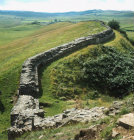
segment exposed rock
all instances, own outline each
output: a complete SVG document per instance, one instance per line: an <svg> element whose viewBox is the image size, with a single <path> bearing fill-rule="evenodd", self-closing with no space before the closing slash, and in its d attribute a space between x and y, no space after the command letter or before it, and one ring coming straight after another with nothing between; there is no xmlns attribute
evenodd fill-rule
<svg viewBox="0 0 134 140"><path fill-rule="evenodd" d="M58 133L53 136L54 137L55 137L63 135L63 133Z"/></svg>
<svg viewBox="0 0 134 140"><path fill-rule="evenodd" d="M90 109L78 109L72 108L74 109L69 109L60 114L50 117L44 118L39 114L41 113L42 115L42 109L40 112L40 109L36 109L30 110L32 109L26 109L25 111L19 112L19 110L17 110L17 107L15 107L18 112L18 114L16 111L16 115L15 117L15 113L12 117L15 119L11 121L14 123L12 128L11 126L10 130L9 128L9 136L12 137L15 135L16 132L17 136L18 136L27 131L32 131L30 130L38 129L51 128L60 127L64 126L68 124L72 124L76 123L81 122L85 123L86 122L96 121L105 117L105 112L107 109L108 108L101 107L97 107ZM24 108L23 107L27 108L27 107L23 105L20 107ZM25 94L24 96L26 96ZM22 98L24 98L23 96ZM16 117L17 115L17 119Z"/></svg>
<svg viewBox="0 0 134 140"><path fill-rule="evenodd" d="M121 134L114 128L112 130L112 138L114 138L118 136L119 135Z"/></svg>
<svg viewBox="0 0 134 140"><path fill-rule="evenodd" d="M8 135L10 139L11 136L11 138L15 137L16 134L17 136L22 134L23 133L27 131L30 131L34 129L34 122L35 118L43 118L44 116L44 111L40 109L39 108L39 104L38 100L34 98L31 96L25 95L21 95L19 98L17 103L12 110L11 115L11 125L14 127L11 127L8 131Z"/></svg>
<svg viewBox="0 0 134 140"><path fill-rule="evenodd" d="M118 122L118 125L122 126L127 129L132 128L134 128L134 113L131 113L124 115L120 118L119 118L117 122Z"/></svg>
<svg viewBox="0 0 134 140"><path fill-rule="evenodd" d="M128 137L124 137L121 139L119 140L134 140L134 136L126 136Z"/></svg>
<svg viewBox="0 0 134 140"><path fill-rule="evenodd" d="M113 116L119 113L123 104L123 102L119 101L114 101L112 105L109 107L108 111L106 111L106 114L112 116Z"/></svg>
<svg viewBox="0 0 134 140"><path fill-rule="evenodd" d="M43 137L43 135L42 135L37 139L42 139Z"/></svg>

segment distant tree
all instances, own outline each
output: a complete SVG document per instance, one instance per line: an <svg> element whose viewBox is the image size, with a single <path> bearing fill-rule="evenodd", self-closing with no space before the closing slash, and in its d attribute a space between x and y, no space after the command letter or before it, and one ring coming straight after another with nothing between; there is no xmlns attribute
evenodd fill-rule
<svg viewBox="0 0 134 140"><path fill-rule="evenodd" d="M119 30L120 28L119 22L113 19L113 20L108 22L108 24L112 29Z"/></svg>
<svg viewBox="0 0 134 140"><path fill-rule="evenodd" d="M40 24L40 22L36 21L34 21L30 24Z"/></svg>
<svg viewBox="0 0 134 140"><path fill-rule="evenodd" d="M54 19L54 22L58 22L58 20L56 19Z"/></svg>

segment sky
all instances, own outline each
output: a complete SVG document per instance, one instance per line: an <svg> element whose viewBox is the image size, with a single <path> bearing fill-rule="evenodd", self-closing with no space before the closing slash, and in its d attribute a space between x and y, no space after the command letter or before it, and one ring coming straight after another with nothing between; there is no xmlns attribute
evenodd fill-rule
<svg viewBox="0 0 134 140"><path fill-rule="evenodd" d="M134 11L134 0L0 0L0 10L12 10L27 11L44 12L60 12L77 11L82 11L95 9L110 10L129 10Z"/></svg>

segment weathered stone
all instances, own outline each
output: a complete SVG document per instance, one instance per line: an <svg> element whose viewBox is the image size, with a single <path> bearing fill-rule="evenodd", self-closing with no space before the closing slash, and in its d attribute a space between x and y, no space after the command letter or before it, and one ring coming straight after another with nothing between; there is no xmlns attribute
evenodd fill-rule
<svg viewBox="0 0 134 140"><path fill-rule="evenodd" d="M134 140L134 136L129 136L125 137L119 140Z"/></svg>
<svg viewBox="0 0 134 140"><path fill-rule="evenodd" d="M124 115L120 118L119 118L117 122L119 123L117 124L127 129L132 128L134 128L134 113L131 113Z"/></svg>
<svg viewBox="0 0 134 140"><path fill-rule="evenodd" d="M123 102L119 101L114 101L113 103L106 112L106 115L115 116L113 115L119 114L120 111L123 104Z"/></svg>
<svg viewBox="0 0 134 140"><path fill-rule="evenodd" d="M37 139L42 139L43 137L43 135L42 135Z"/></svg>
<svg viewBox="0 0 134 140"><path fill-rule="evenodd" d="M112 131L112 138L114 138L118 136L119 135L121 134L115 130L117 129L113 128Z"/></svg>
<svg viewBox="0 0 134 140"><path fill-rule="evenodd" d="M54 137L55 137L63 135L63 133L58 133L53 136Z"/></svg>

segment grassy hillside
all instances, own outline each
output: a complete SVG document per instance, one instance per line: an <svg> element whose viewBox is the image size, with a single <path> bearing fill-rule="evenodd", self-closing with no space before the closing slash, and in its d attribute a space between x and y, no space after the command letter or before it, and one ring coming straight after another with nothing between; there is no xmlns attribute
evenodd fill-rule
<svg viewBox="0 0 134 140"><path fill-rule="evenodd" d="M95 48L99 48L98 46L94 45L92 45L88 46L88 47L76 52L72 54L53 63L44 70L42 78L42 91L43 91L41 99L40 97L40 102L46 102L50 104L50 107L47 107L43 109L47 112L46 114L47 116L56 114L61 112L67 108L77 107L83 107L87 105L91 107L96 106L109 106L110 104L114 99L114 97L111 97L105 94L103 95L98 92L98 91L88 87L87 83L82 82L81 78L82 72L82 64L86 61L89 56L90 59L91 55L90 52ZM110 46L114 47L124 54L128 54L129 56L130 51L134 51L133 46L123 37L116 31L115 30L116 35L115 39L107 43L105 43L106 46ZM97 100L92 100L92 99L96 99Z"/></svg>
<svg viewBox="0 0 134 140"><path fill-rule="evenodd" d="M21 66L24 61L29 57L41 52L57 46L71 41L82 36L86 36L89 34L97 33L105 29L100 23L94 21L91 21L87 22L82 22L75 24L76 23L64 22L58 23L45 26L35 25L23 25L15 26L9 27L5 29L5 27L1 27L0 34L0 90L2 93L0 96L0 139L4 140L5 139L7 138L6 134L6 130L10 125L10 112L13 105L14 100L16 99L16 95L19 83L19 79L21 70Z"/></svg>
<svg viewBox="0 0 134 140"><path fill-rule="evenodd" d="M55 20L56 18L56 21L60 21L65 22L63 21L77 22L91 20L102 20L107 22L113 19L118 20L123 28L130 27L132 27L134 31L133 18L134 20L134 12L132 11L122 11L102 10L87 10L89 11L76 12L58 13L42 13L38 12L16 11L0 11L0 27L9 27L19 25L23 23L31 23L34 21L38 21L42 24L49 24L55 22Z"/></svg>
<svg viewBox="0 0 134 140"><path fill-rule="evenodd" d="M76 12L58 13L46 13L21 11L0 11L0 28L3 27L7 28L8 27L13 27L17 25L30 24L36 21L40 22L40 26L41 25L51 24L58 21L63 22L67 21L72 22L76 22L92 20L101 20L107 22L113 19L114 19L120 22L121 28L127 32L129 38L134 42L134 32L132 31L127 30L129 29L134 30L134 23L133 25L134 19L134 12L132 11L121 11L103 10L88 10L86 11Z"/></svg>
<svg viewBox="0 0 134 140"><path fill-rule="evenodd" d="M99 93L97 90L89 88L85 82L83 85L83 82L79 80L81 73L81 63L79 62L85 62L89 57L91 60L97 58L90 58L92 55L92 51L96 48L97 52L98 50L99 52L100 46L96 45L89 45L89 46L85 48L73 53L70 55L58 60L50 65L43 71L41 82L42 82L42 86L43 94L41 98L40 97L40 102L48 103L50 107L45 107L44 109L46 112L45 116L50 116L55 114L60 113L65 109L74 107L79 108L89 107L90 108L97 106L102 106L109 107L114 100L121 100L114 97L111 97L107 94ZM45 140L55 140L72 139L77 134L79 130L86 128L89 128L90 125L100 124L105 123L106 125L100 135L100 139L106 138L108 137L107 135L111 133L112 128L116 125L115 123L120 116L126 112L128 114L129 110L125 105L124 107L119 115L106 118L103 120L98 120L100 121L84 124L71 124L63 127L52 129L48 129L29 133L25 133L21 138L18 138L18 140L24 140L22 139L30 140L28 139L34 140L38 139ZM133 46L131 45L129 41L124 38L119 32L115 31L116 37L112 40L104 44L106 50L106 48L114 48L120 52L120 54L127 54L128 57L132 57L131 52L133 52L134 50ZM129 98L129 102L131 100L133 95L131 93L129 96L123 97L122 101L127 101ZM116 140L121 138L122 137L118 137L114 139ZM106 47L109 46L111 47Z"/></svg>

